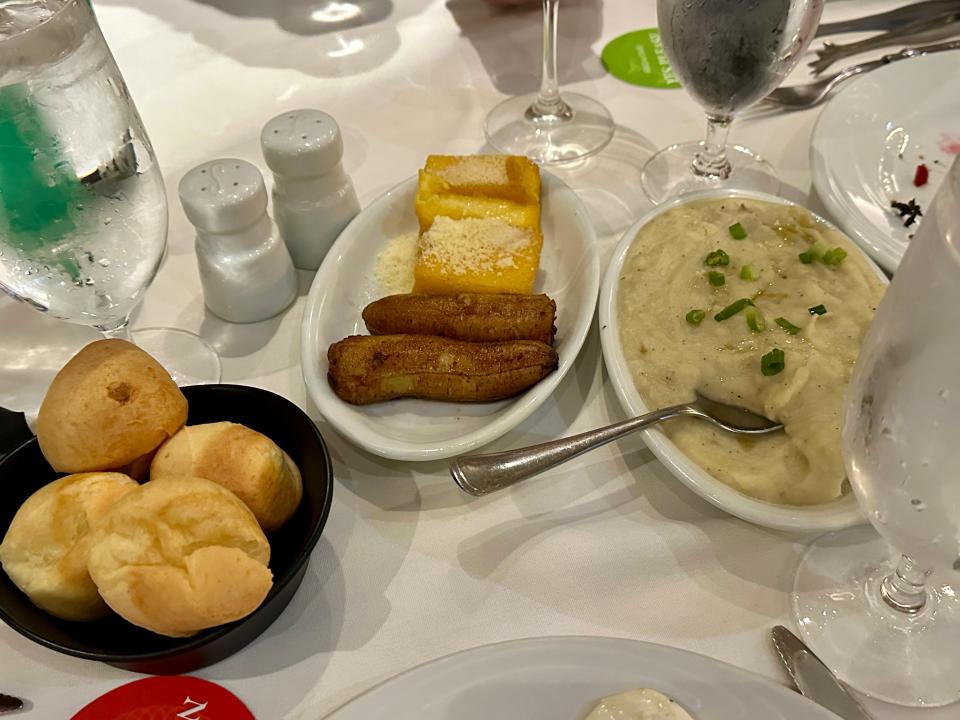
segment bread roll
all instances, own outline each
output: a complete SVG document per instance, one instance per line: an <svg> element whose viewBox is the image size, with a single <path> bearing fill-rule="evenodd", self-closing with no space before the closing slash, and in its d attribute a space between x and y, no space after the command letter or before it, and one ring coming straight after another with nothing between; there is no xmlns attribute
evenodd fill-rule
<svg viewBox="0 0 960 720"><path fill-rule="evenodd" d="M0 564L14 583L39 607L54 615L69 620L93 620L108 614L109 610L101 598L87 568L91 528L96 526L120 498L139 486L128 477L118 473L87 473L68 476L46 485L29 497L17 511L0 546Z"/></svg>
<svg viewBox="0 0 960 720"><path fill-rule="evenodd" d="M200 478L170 477L161 482L148 482L123 497L92 533L88 569L105 602L128 622L171 638L189 636L203 629L244 618L261 604L273 584L269 568L270 545L251 512L236 496L215 483Z"/></svg>
<svg viewBox="0 0 960 720"><path fill-rule="evenodd" d="M152 462L150 473L151 481L161 480L166 476L191 476L204 478L220 484L235 494L251 509L264 531L269 532L284 524L295 511L302 497L302 483L299 471L291 459L269 438L245 426L229 422L184 427L159 449Z"/></svg>
<svg viewBox="0 0 960 720"><path fill-rule="evenodd" d="M165 369L149 355L130 343L120 340L100 340L87 345L62 368L52 382L40 407L36 428L41 450L52 467L61 472L81 472L120 468L151 452L186 423L187 401Z"/></svg>

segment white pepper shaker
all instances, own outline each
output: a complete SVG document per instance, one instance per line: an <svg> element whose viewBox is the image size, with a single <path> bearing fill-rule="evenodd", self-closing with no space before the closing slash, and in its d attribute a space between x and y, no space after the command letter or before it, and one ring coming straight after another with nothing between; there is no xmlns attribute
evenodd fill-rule
<svg viewBox="0 0 960 720"><path fill-rule="evenodd" d="M211 312L230 322L245 323L261 321L276 315L290 305L297 295L297 276L289 254L273 222L267 213L267 195L262 175L256 167L247 161L227 158L208 161L190 170L179 182L179 195L185 214L196 229L196 251L205 304Z"/></svg>
<svg viewBox="0 0 960 720"><path fill-rule="evenodd" d="M332 116L319 110L301 109L286 112L271 119L261 131L261 143L264 159L275 177L272 193L274 216L296 267L307 270L316 270L341 231L361 210L351 179L342 167L343 142L338 124Z"/></svg>

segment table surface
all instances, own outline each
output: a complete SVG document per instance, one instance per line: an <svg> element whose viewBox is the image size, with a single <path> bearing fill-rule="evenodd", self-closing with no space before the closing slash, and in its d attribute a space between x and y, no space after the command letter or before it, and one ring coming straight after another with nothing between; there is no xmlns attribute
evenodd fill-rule
<svg viewBox="0 0 960 720"><path fill-rule="evenodd" d="M175 197L177 182L192 165L217 156L243 157L265 170L258 146L259 129L273 114L299 107L318 107L336 116L344 133L346 165L364 205L417 170L428 153L472 153L483 147L482 122L485 112L504 96L535 89L538 84L540 11L497 13L481 0L363 0L386 16L365 26L329 31L309 19L310 0L98 0L94 6L154 143L171 197L168 257L134 320L134 326L171 325L201 332L223 356L223 380L268 388L303 406L317 421L331 449L337 481L331 517L298 593L281 617L251 647L199 673L233 690L259 718L318 719L379 681L430 659L469 647L514 638L560 634L619 635L693 650L786 683L769 641L770 626L789 623L789 590L806 541L749 525L715 509L676 481L636 437L596 451L537 480L484 499L469 499L453 485L442 462L417 464L385 461L353 447L324 422L306 396L299 366L299 327L310 274L301 273L301 296L280 318L253 325L229 325L204 312L190 228ZM560 69L562 83L604 101L618 124L618 136L602 155L559 174L581 194L596 225L604 264L625 226L648 207L639 187L639 169L654 148L702 136L702 112L682 91L635 88L605 74L597 56L606 42L625 31L656 25L653 0L574 0L561 4ZM136 678L131 673L49 652L0 625L0 690L33 700L28 717L65 717L101 693ZM0 406L35 405L56 368L55 350L76 349L93 335L87 329L60 324L8 299L0 299L0 320L5 336L0 353ZM624 417L604 372L595 325L574 367L553 396L524 423L490 447L504 449L582 431ZM818 110L738 120L732 138L765 154L782 175L782 195L823 211L812 191L807 149ZM824 19L842 19L896 6L900 1L828 1ZM879 720L957 717L957 708L917 711L869 702ZM802 66L791 81L808 77Z"/></svg>

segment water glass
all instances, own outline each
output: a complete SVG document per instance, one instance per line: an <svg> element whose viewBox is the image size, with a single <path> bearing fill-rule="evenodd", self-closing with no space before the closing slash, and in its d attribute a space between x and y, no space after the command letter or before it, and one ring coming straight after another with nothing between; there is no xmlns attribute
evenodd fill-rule
<svg viewBox="0 0 960 720"><path fill-rule="evenodd" d="M945 179L902 260L865 339L850 383L842 434L842 445L852 489L873 528L865 527L818 538L806 554L796 575L793 606L800 631L813 650L851 686L884 701L913 706L945 705L960 700L960 597L960 442L960 379L956 359L960 354L960 327L956 322L956 309L960 304L960 158Z"/></svg>
<svg viewBox="0 0 960 720"><path fill-rule="evenodd" d="M87 0L19 0L0 3L0 177L0 290L56 318L92 326L111 337L128 337L128 319L158 271L166 245L167 209L164 185L149 138ZM213 381L219 378L219 361L214 351L195 334L169 329L149 329L132 338L183 379Z"/></svg>
<svg viewBox="0 0 960 720"><path fill-rule="evenodd" d="M686 90L707 113L707 133L704 141L673 145L657 153L644 167L642 182L645 193L656 204L677 196L697 191L725 187L776 193L780 182L770 164L745 147L728 145L727 140L735 114L757 102L775 88L796 65L815 33L825 0L657 0L658 22L663 47L672 67Z"/></svg>

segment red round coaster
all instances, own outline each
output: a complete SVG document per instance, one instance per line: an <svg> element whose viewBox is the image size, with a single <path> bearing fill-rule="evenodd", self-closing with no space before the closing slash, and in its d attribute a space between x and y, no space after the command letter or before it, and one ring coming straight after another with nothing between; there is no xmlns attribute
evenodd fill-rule
<svg viewBox="0 0 960 720"><path fill-rule="evenodd" d="M193 676L159 676L141 679L115 689L95 700L73 716L72 720L256 720L240 700L227 690L211 682Z"/></svg>

